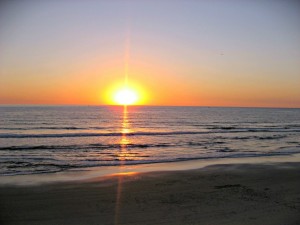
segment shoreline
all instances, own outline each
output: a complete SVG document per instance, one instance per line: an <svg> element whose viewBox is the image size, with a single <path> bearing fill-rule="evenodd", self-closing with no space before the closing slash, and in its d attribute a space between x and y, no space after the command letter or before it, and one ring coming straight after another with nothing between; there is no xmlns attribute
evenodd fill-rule
<svg viewBox="0 0 300 225"><path fill-rule="evenodd" d="M249 164L270 164L294 162L300 162L300 153L284 155L261 156L255 157L231 158L198 159L170 162L165 162L130 165L110 166L94 167L90 167L78 169L71 169L59 172L53 173L28 174L24 175L0 176L0 186L27 186L65 182L77 182L100 178L104 179L113 176L132 173L139 174L155 172L180 171L201 169L205 169L205 167L220 165Z"/></svg>

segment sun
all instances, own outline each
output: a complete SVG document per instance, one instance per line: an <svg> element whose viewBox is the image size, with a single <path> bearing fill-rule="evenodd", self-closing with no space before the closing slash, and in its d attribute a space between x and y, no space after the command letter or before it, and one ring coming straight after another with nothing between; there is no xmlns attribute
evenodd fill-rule
<svg viewBox="0 0 300 225"><path fill-rule="evenodd" d="M114 102L120 105L132 105L138 102L138 98L139 100L137 92L135 90L128 88L124 88L119 90L114 94Z"/></svg>
<svg viewBox="0 0 300 225"><path fill-rule="evenodd" d="M123 84L125 83L121 82L117 81L118 82L113 82L112 84L107 86L107 89L102 92L104 92L103 99L108 105L125 105L123 106L132 105L143 105L147 103L148 101L148 93L147 89L143 86L136 82L132 81L129 83Z"/></svg>

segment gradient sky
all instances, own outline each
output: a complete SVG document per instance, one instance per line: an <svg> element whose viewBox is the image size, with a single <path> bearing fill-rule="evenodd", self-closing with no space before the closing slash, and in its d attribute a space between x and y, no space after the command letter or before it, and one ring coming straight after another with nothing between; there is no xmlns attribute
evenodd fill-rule
<svg viewBox="0 0 300 225"><path fill-rule="evenodd" d="M239 106L292 107L300 107L300 1L254 0L201 0L169 1L115 0L109 1L83 0L35 0L19 1L13 0L0 2L0 104L109 104L107 93L117 84L123 82L126 64L128 68L129 83L136 85L145 93L144 104L157 105Z"/></svg>

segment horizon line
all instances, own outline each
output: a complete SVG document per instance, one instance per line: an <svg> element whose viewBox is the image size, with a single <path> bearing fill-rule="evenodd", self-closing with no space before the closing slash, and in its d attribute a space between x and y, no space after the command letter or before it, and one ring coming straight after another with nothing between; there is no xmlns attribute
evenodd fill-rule
<svg viewBox="0 0 300 225"><path fill-rule="evenodd" d="M233 106L227 105L229 106L215 105L127 105L127 107L194 107L213 108L261 108L280 109L300 109L300 107L296 107L272 106ZM23 106L27 107L42 106L48 107L63 106L86 106L97 107L95 106L102 107L123 107L124 105L101 104L1 104L0 102L0 107L6 107Z"/></svg>

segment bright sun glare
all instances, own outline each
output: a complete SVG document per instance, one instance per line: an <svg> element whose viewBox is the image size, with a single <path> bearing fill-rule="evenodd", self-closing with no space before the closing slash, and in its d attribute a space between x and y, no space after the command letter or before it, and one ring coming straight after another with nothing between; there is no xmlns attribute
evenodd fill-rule
<svg viewBox="0 0 300 225"><path fill-rule="evenodd" d="M137 94L134 90L127 88L123 88L115 93L114 97L114 101L118 104L123 105L131 105L136 103L138 99L138 95Z"/></svg>

